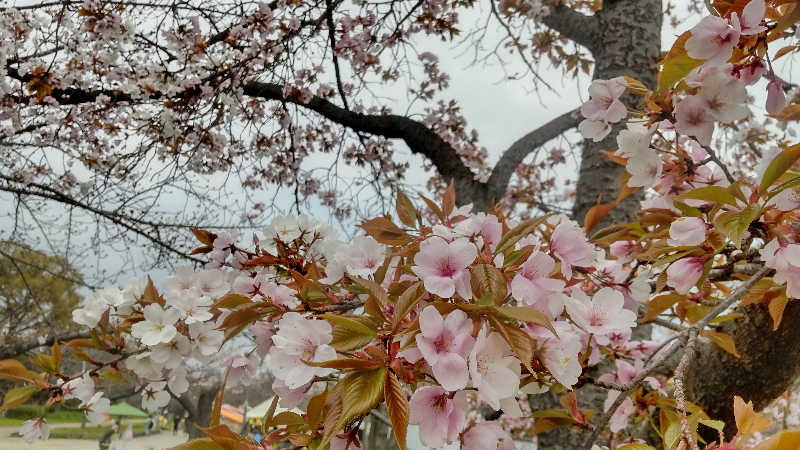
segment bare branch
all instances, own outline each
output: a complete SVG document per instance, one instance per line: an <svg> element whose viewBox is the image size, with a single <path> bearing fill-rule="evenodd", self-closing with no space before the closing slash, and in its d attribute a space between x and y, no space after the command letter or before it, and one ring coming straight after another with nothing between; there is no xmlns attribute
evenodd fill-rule
<svg viewBox="0 0 800 450"><path fill-rule="evenodd" d="M55 340L62 342L67 342L75 339L90 338L89 333L75 333L61 336L52 336L42 343L36 341L15 346L8 346L3 348L0 352L0 359L6 359L15 358L20 356L27 352L43 346L52 346Z"/></svg>
<svg viewBox="0 0 800 450"><path fill-rule="evenodd" d="M597 22L594 17L585 15L576 11L560 3L559 5L551 7L550 14L542 18L542 22L550 28L563 36L592 51L595 46L599 44L597 37L599 33Z"/></svg>
<svg viewBox="0 0 800 450"><path fill-rule="evenodd" d="M487 183L490 195L496 198L500 197L505 191L512 175L521 162L532 152L547 142L565 132L577 126L580 119L574 115L575 111L570 111L555 118L538 128L526 134L511 145L508 150L504 152L495 166Z"/></svg>

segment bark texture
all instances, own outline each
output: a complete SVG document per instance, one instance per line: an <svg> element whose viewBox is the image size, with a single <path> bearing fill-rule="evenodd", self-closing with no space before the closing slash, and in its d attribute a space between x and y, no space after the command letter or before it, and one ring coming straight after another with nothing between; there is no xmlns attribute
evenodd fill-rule
<svg viewBox="0 0 800 450"><path fill-rule="evenodd" d="M592 18L596 23L596 27L591 28L594 39L585 46L591 51L595 61L594 79L608 79L620 76L628 76L638 79L651 88L656 86L657 62L660 56L660 35L662 23L662 9L661 0L605 0L602 9ZM610 134L600 142L584 141L573 214L575 220L582 222L587 211L597 203L607 203L615 200L621 186L615 182L625 171L624 167L610 161L600 150L614 151L617 147L616 136L622 126L615 126ZM568 428L558 428L538 436L538 448L566 450L580 448L588 437L586 433ZM600 225L632 222L644 193L639 190L613 208ZM580 407L601 411L606 394L606 390L587 384L577 392ZM529 397L532 409L560 408L557 395L549 393ZM626 106L638 108L637 98L627 94L622 99ZM547 23L558 31L558 27Z"/></svg>
<svg viewBox="0 0 800 450"><path fill-rule="evenodd" d="M733 410L733 399L736 394L746 401L752 400L756 411L761 409L787 389L800 371L800 327L796 326L800 318L800 301L791 301L786 307L779 329L772 331L773 321L766 306L761 304L738 307L737 311L745 315L734 320L723 323L722 331L732 336L741 358L737 358L710 342L703 342L698 348L698 355L687 372L687 393L691 401L701 406L713 418L726 421L725 433L729 439L736 431ZM711 439L716 439L715 432L707 436Z"/></svg>
<svg viewBox="0 0 800 450"><path fill-rule="evenodd" d="M595 61L594 79L608 79L620 76L629 76L637 79L652 88L656 86L657 62L660 57L660 36L663 16L661 0L613 0L603 2L603 7L594 17L598 23L599 36L589 48ZM581 223L587 211L597 203L606 203L614 201L621 186L614 182L626 172L623 167L609 160L600 150L613 151L617 149L616 136L622 126L615 126L610 134L600 142L584 141L573 215ZM601 226L608 223L623 223L630 222L644 194L640 189L612 209ZM622 99L628 107L639 107L634 96L626 95Z"/></svg>

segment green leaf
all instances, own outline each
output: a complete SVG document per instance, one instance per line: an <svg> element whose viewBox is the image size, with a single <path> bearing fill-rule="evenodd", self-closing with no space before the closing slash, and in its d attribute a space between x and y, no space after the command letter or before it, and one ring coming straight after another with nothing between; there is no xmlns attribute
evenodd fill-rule
<svg viewBox="0 0 800 450"><path fill-rule="evenodd" d="M742 236L754 220L760 215L761 209L758 205L752 204L739 211L727 211L720 214L713 220L718 230L731 240L736 247L740 248Z"/></svg>
<svg viewBox="0 0 800 450"><path fill-rule="evenodd" d="M470 267L470 283L473 294L476 298L481 298L490 293L496 304L501 304L505 299L507 295L507 282L501 271L492 265L486 264L477 264Z"/></svg>
<svg viewBox="0 0 800 450"><path fill-rule="evenodd" d="M377 336L376 330L367 326L365 322L359 321L339 315L331 314L324 314L321 317L329 321L332 327L333 339L330 345L338 351L350 351L364 346Z"/></svg>
<svg viewBox="0 0 800 450"><path fill-rule="evenodd" d="M379 284L374 281L367 279L359 277L352 277L352 280L359 286L367 291L371 295L377 299L381 305L385 307L389 303L389 299L388 294Z"/></svg>
<svg viewBox="0 0 800 450"><path fill-rule="evenodd" d="M533 232L536 228L547 220L552 214L547 214L547 215L537 218L526 220L507 232L498 243L494 255L503 253L508 249L512 248L519 240Z"/></svg>
<svg viewBox="0 0 800 450"><path fill-rule="evenodd" d="M409 421L409 405L408 400L400 382L396 376L391 372L387 370L384 391L384 395L386 403L388 415L392 425L393 432L400 450L406 450L406 441L407 429Z"/></svg>
<svg viewBox="0 0 800 450"><path fill-rule="evenodd" d="M343 378L342 383L342 407L343 411L342 416L339 420L339 429L354 419L367 413L377 405L383 397L385 378L385 367L381 367L373 370L352 373Z"/></svg>
<svg viewBox="0 0 800 450"><path fill-rule="evenodd" d="M703 187L697 188L680 195L679 198L684 199L689 199L713 202L723 204L727 204L735 206L737 205L736 197L726 188L719 186L705 186Z"/></svg>
<svg viewBox="0 0 800 450"><path fill-rule="evenodd" d="M799 144L788 148L788 149L780 153L774 158L765 171L759 187L759 192L762 196L771 185L781 177L800 157L800 144Z"/></svg>
<svg viewBox="0 0 800 450"><path fill-rule="evenodd" d="M401 322L410 312L426 294L424 287L422 282L416 282L407 288L399 297L396 303L392 319L392 330L396 331Z"/></svg>
<svg viewBox="0 0 800 450"><path fill-rule="evenodd" d="M12 389L7 392L4 398L2 405L0 406L0 410L6 410L23 404L30 398L32 394L41 391L41 387L34 385L30 385L28 386L23 386Z"/></svg>
<svg viewBox="0 0 800 450"><path fill-rule="evenodd" d="M558 336L549 319L542 313L531 308L523 306L501 306L494 309L502 316L509 319L536 324L544 327L551 331L556 337Z"/></svg>
<svg viewBox="0 0 800 450"><path fill-rule="evenodd" d="M663 60L663 66L658 75L658 91L663 92L670 88L685 77L695 68L701 65L704 61L694 59L689 57L685 48L685 43L691 35L691 31L686 31L675 41L672 47Z"/></svg>
<svg viewBox="0 0 800 450"><path fill-rule="evenodd" d="M398 190L396 202L396 209L398 217L404 225L413 228L416 226L416 221L419 214L417 210L407 196L402 191Z"/></svg>
<svg viewBox="0 0 800 450"><path fill-rule="evenodd" d="M299 415L293 412L289 411L284 411L274 416L271 422L271 426L301 426L306 424L306 421Z"/></svg>

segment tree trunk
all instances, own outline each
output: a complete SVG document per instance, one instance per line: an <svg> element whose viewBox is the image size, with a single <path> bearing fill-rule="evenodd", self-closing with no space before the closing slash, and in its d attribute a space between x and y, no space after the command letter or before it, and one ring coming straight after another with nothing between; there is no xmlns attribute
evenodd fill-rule
<svg viewBox="0 0 800 450"><path fill-rule="evenodd" d="M594 79L609 79L620 76L629 76L637 79L652 89L656 84L657 68L656 64L660 56L660 37L662 21L662 9L661 0L606 0L596 15L600 32L599 40L591 49L595 62ZM597 203L608 203L615 200L622 185L614 183L626 170L602 154L599 150L616 151L616 135L623 126L613 126L612 132L600 142L584 141L573 214L574 219L581 223L587 211ZM602 224L631 222L643 196L641 188L612 209ZM628 107L639 107L637 98L627 93L622 99Z"/></svg>
<svg viewBox="0 0 800 450"><path fill-rule="evenodd" d="M608 79L620 76L634 77L653 89L656 84L657 68L656 64L660 56L660 37L662 21L662 6L660 0L606 0L596 15L600 35L596 44L590 48L595 60L594 79ZM573 214L574 219L581 223L587 211L597 203L607 203L615 200L622 185L614 183L626 170L602 154L600 150L613 151L617 150L616 135L623 126L615 126L610 134L600 142L584 141ZM560 449L564 450L580 448L588 434L573 429L561 428L541 434L537 437L539 449ZM614 208L600 225L631 222L644 194L640 189ZM601 411L606 391L595 386L587 385L580 389L578 397L581 407ZM532 409L560 408L557 395L548 393L529 397ZM639 107L636 97L626 94L622 99L628 107ZM645 330L637 330L639 334L649 334L649 327Z"/></svg>
<svg viewBox="0 0 800 450"><path fill-rule="evenodd" d="M205 434L199 429L208 427L210 424L211 411L214 399L220 386L215 384L209 387L204 387L199 389L196 406L188 419L191 423L188 428L189 439L195 439L205 437Z"/></svg>
<svg viewBox="0 0 800 450"><path fill-rule="evenodd" d="M800 318L800 301L793 300L787 305L779 329L772 331L773 321L766 306L761 304L740 307L735 310L745 315L722 324L722 331L731 335L741 357L737 358L710 342L702 342L698 348L698 354L687 372L687 393L691 401L702 407L709 416L726 422L725 433L729 439L736 431L733 410L733 399L736 394L746 401L752 401L757 412L787 389L800 371L800 327L796 326ZM717 441L716 431L706 437Z"/></svg>

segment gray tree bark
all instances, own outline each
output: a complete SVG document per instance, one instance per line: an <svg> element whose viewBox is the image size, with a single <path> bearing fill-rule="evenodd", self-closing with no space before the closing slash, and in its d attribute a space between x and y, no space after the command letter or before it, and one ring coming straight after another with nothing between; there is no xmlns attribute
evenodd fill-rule
<svg viewBox="0 0 800 450"><path fill-rule="evenodd" d="M619 76L629 76L637 79L652 89L656 86L657 62L660 57L660 35L663 18L661 0L605 0L602 9L591 19L596 20L592 39L583 44L592 52L595 62L594 79L609 79ZM609 160L600 150L613 151L617 149L616 137L622 126L614 126L611 133L600 142L584 141L572 217L581 222L589 209L598 203L608 203L615 200L622 185L614 183L626 171L623 167ZM567 450L580 448L588 437L587 433L571 428L558 428L537 436L538 448ZM640 189L613 208L600 225L631 222L644 194ZM579 389L577 396L581 407L601 411L607 391L592 385L587 385ZM558 396L551 393L528 397L533 410L559 407ZM621 100L630 108L639 108L638 99L627 93ZM558 25L547 24L559 30ZM649 329L639 331L649 334Z"/></svg>

